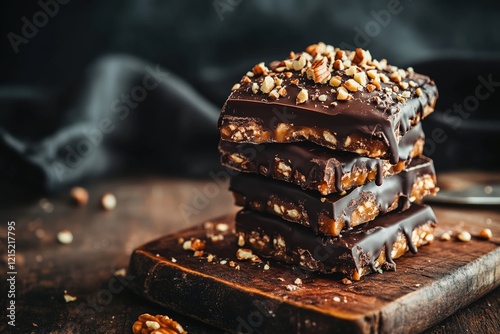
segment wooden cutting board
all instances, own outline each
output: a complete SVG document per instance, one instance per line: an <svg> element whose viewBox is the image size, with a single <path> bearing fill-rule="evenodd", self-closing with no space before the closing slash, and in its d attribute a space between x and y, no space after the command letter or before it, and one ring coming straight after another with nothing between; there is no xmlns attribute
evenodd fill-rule
<svg viewBox="0 0 500 334"><path fill-rule="evenodd" d="M371 275L351 284L343 285L338 277L306 273L299 269L273 261L258 263L237 261L235 254L238 247L234 236L228 231L221 242L207 241L204 257L194 257L192 251L185 251L177 239L194 237L207 240L207 231L203 225L157 239L138 248L132 254L129 270L130 274L137 277L133 290L154 302L230 332L258 333L411 333L423 331L500 285L500 211L496 208L434 207L439 223L434 243L420 248L417 255L408 254L396 260L397 271ZM474 236L470 242L450 241L440 241L439 236L445 231L451 230L455 236L462 229L470 232ZM488 241L477 239L478 232L485 227L492 229L494 237ZM232 228L233 223L232 215L212 222L227 222ZM217 255L211 263L207 259L207 253ZM294 284L297 278L302 279L302 285Z"/></svg>

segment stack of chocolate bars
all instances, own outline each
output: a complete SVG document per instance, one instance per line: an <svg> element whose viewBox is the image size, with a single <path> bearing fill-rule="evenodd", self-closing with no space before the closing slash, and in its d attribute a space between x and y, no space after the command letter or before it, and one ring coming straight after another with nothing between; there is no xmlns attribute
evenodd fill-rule
<svg viewBox="0 0 500 334"><path fill-rule="evenodd" d="M426 76L415 73L412 68L404 69L389 65L385 59L377 61L365 50L348 51L320 43L309 46L301 53L291 52L286 60L272 62L269 67L262 63L256 65L235 85L221 112L219 123L221 138L219 148L223 165L241 172L232 177L230 187L238 205L244 208L236 215L236 231L244 238L245 244L257 254L291 263L307 270L329 273L338 272L357 281L364 275L384 269L395 269L394 260L409 250L415 254L418 247L432 241L436 219L430 207L416 203L425 196L437 192L436 177L432 160L422 155L425 138L420 122L432 112L438 95L435 83Z"/></svg>

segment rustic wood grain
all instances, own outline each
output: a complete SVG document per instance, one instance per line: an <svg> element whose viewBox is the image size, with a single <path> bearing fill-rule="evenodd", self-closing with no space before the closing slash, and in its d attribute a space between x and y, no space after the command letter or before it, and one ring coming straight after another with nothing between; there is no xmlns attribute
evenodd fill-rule
<svg viewBox="0 0 500 334"><path fill-rule="evenodd" d="M16 285L17 325L14 331L6 325L5 308L0 311L0 333L129 333L133 322L140 313L166 314L178 321L191 333L222 333L222 331L141 298L123 286L130 286L131 280L114 278L113 272L128 265L131 252L146 241L193 226L207 219L224 214L232 210L232 199L224 184L220 186L219 193L210 198L208 203L197 203L199 209L188 220L184 219L179 208L181 204L192 205L198 191L203 192L207 184L213 184L214 180L179 180L154 177L150 178L130 178L87 185L90 193L90 203L84 207L74 207L66 195L48 198L54 207L53 212L45 212L37 202L25 197L29 201L0 202L0 288L2 301L6 300L5 261L6 221L16 220L17 280ZM498 288L479 300L457 312L425 333L500 333L499 301L500 292ZM98 198L105 191L112 191L118 197L118 206L114 211L104 212L99 208ZM479 222L488 223L487 217L491 218L491 224L499 225L498 212L489 207L477 211ZM74 233L74 242L68 245L59 244L56 240L56 233L65 227ZM453 212L453 219L463 220L463 212L472 214L475 210L456 207L442 207L445 212ZM63 298L64 290L78 298L75 302L66 303ZM2 194L5 199L10 194Z"/></svg>

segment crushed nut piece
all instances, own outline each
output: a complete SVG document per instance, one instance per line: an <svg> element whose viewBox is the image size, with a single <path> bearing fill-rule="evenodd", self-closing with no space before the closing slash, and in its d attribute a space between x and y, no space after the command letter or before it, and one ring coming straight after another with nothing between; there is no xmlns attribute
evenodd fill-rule
<svg viewBox="0 0 500 334"><path fill-rule="evenodd" d="M223 265L227 264L227 260L222 260L219 262L222 266Z"/></svg>
<svg viewBox="0 0 500 334"><path fill-rule="evenodd" d="M254 77L254 73L250 71L249 70L246 74L246 76L250 78Z"/></svg>
<svg viewBox="0 0 500 334"><path fill-rule="evenodd" d="M276 100L279 99L280 95L276 89L274 89L269 93L269 97L270 97Z"/></svg>
<svg viewBox="0 0 500 334"><path fill-rule="evenodd" d="M305 89L301 89L301 90L298 94L296 100L296 104L300 104L303 103L308 100L308 91Z"/></svg>
<svg viewBox="0 0 500 334"><path fill-rule="evenodd" d="M375 85L371 84L367 84L366 87L368 92L371 92L377 88Z"/></svg>
<svg viewBox="0 0 500 334"><path fill-rule="evenodd" d="M67 229L63 229L57 233L57 240L62 244L71 244L73 240L73 235L71 231Z"/></svg>
<svg viewBox="0 0 500 334"><path fill-rule="evenodd" d="M161 315L152 316L152 315L146 313L139 316L137 321L135 321L132 327L132 332L135 334L158 334L162 333L171 334L181 334L186 333L180 324L175 321L167 316Z"/></svg>
<svg viewBox="0 0 500 334"><path fill-rule="evenodd" d="M323 84L325 83L330 79L331 75L327 65L328 61L327 57L322 57L322 58L313 62L310 68L307 69L307 75L308 79L312 79L315 83L319 83Z"/></svg>
<svg viewBox="0 0 500 334"><path fill-rule="evenodd" d="M335 76L331 78L329 84L334 87L336 87L340 86L340 85L342 81L340 76Z"/></svg>
<svg viewBox="0 0 500 334"><path fill-rule="evenodd" d="M423 93L421 89L422 88L417 88L415 91L415 92L417 95L419 97L423 95Z"/></svg>
<svg viewBox="0 0 500 334"><path fill-rule="evenodd" d="M318 99L319 101L324 102L327 100L327 95L323 94L319 96Z"/></svg>
<svg viewBox="0 0 500 334"><path fill-rule="evenodd" d="M404 81L403 81L399 83L399 86L403 89L407 89L409 87L409 83Z"/></svg>
<svg viewBox="0 0 500 334"><path fill-rule="evenodd" d="M400 94L405 98L410 98L411 94L410 91L404 90L406 91L404 91Z"/></svg>
<svg viewBox="0 0 500 334"><path fill-rule="evenodd" d="M441 235L440 239L443 241L447 241L451 240L451 234L449 232L445 232Z"/></svg>
<svg viewBox="0 0 500 334"><path fill-rule="evenodd" d="M191 238L190 240L186 240L183 244L183 249L186 250L200 251L204 249L206 241L198 239L199 238Z"/></svg>
<svg viewBox="0 0 500 334"><path fill-rule="evenodd" d="M297 59L293 60L293 68L295 71L299 71L304 68L307 62L305 55L300 55Z"/></svg>
<svg viewBox="0 0 500 334"><path fill-rule="evenodd" d="M113 274L114 276L125 277L126 275L126 269L124 268L119 268L121 269L117 269Z"/></svg>
<svg viewBox="0 0 500 334"><path fill-rule="evenodd" d="M254 66L252 70L255 75L267 75L269 71L270 70L266 67L264 62L262 62Z"/></svg>
<svg viewBox="0 0 500 334"><path fill-rule="evenodd" d="M356 66L353 66L349 67L349 68L345 70L345 74L349 76L354 76L358 71L357 72L357 68Z"/></svg>
<svg viewBox="0 0 500 334"><path fill-rule="evenodd" d="M108 211L112 210L116 207L117 203L116 197L111 193L104 193L101 198L101 204L102 208Z"/></svg>
<svg viewBox="0 0 500 334"><path fill-rule="evenodd" d="M467 242L471 240L471 238L472 238L470 233L466 231L462 231L457 235L457 239L463 242Z"/></svg>
<svg viewBox="0 0 500 334"><path fill-rule="evenodd" d="M266 76L263 81L262 86L261 84L260 90L264 93L268 94L275 86L275 84L273 78L270 76Z"/></svg>
<svg viewBox="0 0 500 334"><path fill-rule="evenodd" d="M367 77L365 72L361 72L354 74L354 80L359 84L364 87L367 83Z"/></svg>
<svg viewBox="0 0 500 334"><path fill-rule="evenodd" d="M253 254L251 249L239 248L236 253L236 256L238 260L248 260L252 262L261 262L260 258L257 255Z"/></svg>
<svg viewBox="0 0 500 334"><path fill-rule="evenodd" d="M298 85L299 81L298 79L294 79L290 81L290 84L294 85Z"/></svg>
<svg viewBox="0 0 500 334"><path fill-rule="evenodd" d="M296 278L294 282L294 284L299 286L303 284L303 283L301 279L302 278Z"/></svg>
<svg viewBox="0 0 500 334"><path fill-rule="evenodd" d="M172 263L176 263L178 261L173 257L172 256L171 261Z"/></svg>
<svg viewBox="0 0 500 334"><path fill-rule="evenodd" d="M347 278L343 278L341 281L344 285L348 285L352 284L352 281Z"/></svg>
<svg viewBox="0 0 500 334"><path fill-rule="evenodd" d="M482 229L479 233L479 237L486 240L490 240L492 237L492 231L488 228L484 228L486 229Z"/></svg>
<svg viewBox="0 0 500 334"><path fill-rule="evenodd" d="M343 86L349 90L350 91L355 92L361 89L361 87L354 79L350 79L346 81L346 82Z"/></svg>
<svg viewBox="0 0 500 334"><path fill-rule="evenodd" d="M265 264L263 269L265 270L269 270L270 268L269 264Z"/></svg>
<svg viewBox="0 0 500 334"><path fill-rule="evenodd" d="M231 91L234 91L240 88L242 86L238 83L237 83L233 85L231 89Z"/></svg>
<svg viewBox="0 0 500 334"><path fill-rule="evenodd" d="M86 205L87 204L89 195L86 189L82 187L75 187L71 189L70 194L72 199L74 203L80 206Z"/></svg>
<svg viewBox="0 0 500 334"><path fill-rule="evenodd" d="M352 99L352 95L349 94L347 90L343 87L339 87L337 91L337 99L340 100L348 100Z"/></svg>
<svg viewBox="0 0 500 334"><path fill-rule="evenodd" d="M65 289L64 291L64 296L63 294L66 303L72 302L77 300L77 297L75 296L70 295Z"/></svg>
<svg viewBox="0 0 500 334"><path fill-rule="evenodd" d="M299 289L297 285L289 284L290 285L286 285L286 290L291 291L295 291Z"/></svg>
<svg viewBox="0 0 500 334"><path fill-rule="evenodd" d="M278 91L279 95L283 97L287 95L287 91L285 87L281 87Z"/></svg>
<svg viewBox="0 0 500 334"><path fill-rule="evenodd" d="M241 235L238 235L238 245L239 247L243 247L245 244L245 240L243 236L244 235L239 234Z"/></svg>
<svg viewBox="0 0 500 334"><path fill-rule="evenodd" d="M343 63L340 59L338 59L333 62L333 68L337 70L344 70L345 67Z"/></svg>
<svg viewBox="0 0 500 334"><path fill-rule="evenodd" d="M274 80L275 85L277 86L281 86L283 82L283 80L277 77L275 77Z"/></svg>
<svg viewBox="0 0 500 334"><path fill-rule="evenodd" d="M209 262L209 263L213 261L214 259L214 255L212 254L208 254L207 257L207 262Z"/></svg>

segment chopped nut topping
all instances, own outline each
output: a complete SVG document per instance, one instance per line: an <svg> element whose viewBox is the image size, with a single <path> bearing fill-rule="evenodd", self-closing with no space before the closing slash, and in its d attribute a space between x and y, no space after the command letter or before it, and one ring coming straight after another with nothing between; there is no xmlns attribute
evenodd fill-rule
<svg viewBox="0 0 500 334"><path fill-rule="evenodd" d="M263 81L262 86L261 84L260 90L264 93L268 94L274 88L275 84L273 78L270 76L266 76Z"/></svg>
<svg viewBox="0 0 500 334"><path fill-rule="evenodd" d="M354 75L354 80L360 84L361 86L365 87L367 83L367 77L365 72L360 72L355 74Z"/></svg>
<svg viewBox="0 0 500 334"><path fill-rule="evenodd" d="M243 248L239 248L236 253L236 256L238 260L248 260L252 262L261 262L260 258L257 255L253 254L252 250L250 249Z"/></svg>
<svg viewBox="0 0 500 334"><path fill-rule="evenodd" d="M337 70L344 70L344 65L340 59L338 59L333 62L333 68L335 68Z"/></svg>
<svg viewBox="0 0 500 334"><path fill-rule="evenodd" d="M384 73L381 73L380 72L379 77L382 81L384 83L389 83L390 81L390 80Z"/></svg>
<svg viewBox="0 0 500 334"><path fill-rule="evenodd" d="M297 285L289 284L290 285L286 285L286 290L291 291L295 291L299 289Z"/></svg>
<svg viewBox="0 0 500 334"><path fill-rule="evenodd" d="M290 81L290 84L294 85L298 85L299 81L298 79L294 79Z"/></svg>
<svg viewBox="0 0 500 334"><path fill-rule="evenodd" d="M341 83L342 81L340 76L335 76L331 78L329 84L334 87L338 87Z"/></svg>
<svg viewBox="0 0 500 334"><path fill-rule="evenodd" d="M291 60L285 60L284 63L287 70L292 70L293 68L293 61Z"/></svg>
<svg viewBox="0 0 500 334"><path fill-rule="evenodd" d="M415 92L418 97L422 96L423 92L422 92L421 88L417 88L415 91Z"/></svg>
<svg viewBox="0 0 500 334"><path fill-rule="evenodd" d="M296 278L294 282L294 284L299 286L303 284L302 280L300 278Z"/></svg>
<svg viewBox="0 0 500 334"><path fill-rule="evenodd" d="M70 193L71 197L75 204L82 206L87 204L89 195L86 189L82 187L75 187L71 189Z"/></svg>
<svg viewBox="0 0 500 334"><path fill-rule="evenodd" d="M356 66L352 66L350 67L345 70L345 74L349 76L354 76L358 71L357 72L357 68Z"/></svg>
<svg viewBox="0 0 500 334"><path fill-rule="evenodd" d="M492 237L492 232L489 228L485 228L479 232L479 237L486 240L490 240Z"/></svg>
<svg viewBox="0 0 500 334"><path fill-rule="evenodd" d="M400 76L399 72L395 72L391 73L389 77L390 77L391 80L397 83L401 82L401 74Z"/></svg>
<svg viewBox="0 0 500 334"><path fill-rule="evenodd" d="M62 244L71 244L73 240L73 235L71 231L67 229L63 229L57 233L57 240Z"/></svg>
<svg viewBox="0 0 500 334"><path fill-rule="evenodd" d="M65 300L66 303L72 302L77 300L77 297L69 294L68 293L65 289L64 291L64 295L63 296Z"/></svg>
<svg viewBox="0 0 500 334"><path fill-rule="evenodd" d="M354 79L350 79L346 81L346 82L343 86L349 90L350 91L355 92L361 89L361 87Z"/></svg>
<svg viewBox="0 0 500 334"><path fill-rule="evenodd" d="M175 321L167 316L161 315L152 316L152 315L146 313L139 316L137 321L135 321L132 327L132 332L135 334L158 334L162 333L167 334L181 334L186 333L180 324Z"/></svg>
<svg viewBox="0 0 500 334"><path fill-rule="evenodd" d="M238 245L239 247L243 247L245 244L245 240L243 236L244 235L239 234L241 235L238 235Z"/></svg>
<svg viewBox="0 0 500 334"><path fill-rule="evenodd" d="M104 193L101 198L101 204L102 208L108 211L113 210L116 206L117 202L116 198L113 194L109 193Z"/></svg>
<svg viewBox="0 0 500 334"><path fill-rule="evenodd" d="M399 86L403 89L407 89L409 87L409 83L404 81L403 81L399 83Z"/></svg>
<svg viewBox="0 0 500 334"><path fill-rule="evenodd" d="M249 70L246 74L246 76L250 78L253 77L254 77L254 73L250 71Z"/></svg>
<svg viewBox="0 0 500 334"><path fill-rule="evenodd" d="M262 62L254 66L252 70L255 75L267 75L269 71L269 69L265 66L264 62Z"/></svg>
<svg viewBox="0 0 500 334"><path fill-rule="evenodd" d="M410 98L411 94L410 91L404 90L406 91L403 91L401 95L405 98Z"/></svg>
<svg viewBox="0 0 500 334"><path fill-rule="evenodd" d="M327 57L322 57L322 58L313 62L310 68L308 68L307 72L307 76L308 78L313 80L315 83L319 83L324 84L330 79L331 75L327 65L328 61Z"/></svg>
<svg viewBox="0 0 500 334"><path fill-rule="evenodd" d="M281 87L278 91L278 94L283 97L287 95L287 91L285 87Z"/></svg>
<svg viewBox="0 0 500 334"><path fill-rule="evenodd" d="M462 231L457 235L457 239L463 242L467 242L471 240L471 238L472 238L470 233L466 231Z"/></svg>
<svg viewBox="0 0 500 334"><path fill-rule="evenodd" d="M374 84L367 84L366 87L369 93L370 92L371 92L377 88Z"/></svg>
<svg viewBox="0 0 500 334"><path fill-rule="evenodd" d="M190 240L186 240L183 244L183 249L186 250L200 251L204 249L206 242L206 241L198 239L199 238L191 238Z"/></svg>
<svg viewBox="0 0 500 334"><path fill-rule="evenodd" d="M231 89L233 91L234 91L240 88L242 86L238 83L237 83L233 85Z"/></svg>
<svg viewBox="0 0 500 334"><path fill-rule="evenodd" d="M251 87L253 93L256 94L257 94L259 89L259 85L258 84L254 82L252 85L252 89Z"/></svg>
<svg viewBox="0 0 500 334"><path fill-rule="evenodd" d="M348 100L352 99L352 95L349 94L347 90L343 87L339 87L337 91L337 99L340 100Z"/></svg>
<svg viewBox="0 0 500 334"><path fill-rule="evenodd" d="M298 58L293 61L293 68L294 70L299 71L304 68L307 62L307 61L304 54L301 54Z"/></svg>
<svg viewBox="0 0 500 334"><path fill-rule="evenodd" d="M308 91L305 89L301 89L301 90L298 94L296 100L296 104L300 104L303 103L308 100Z"/></svg>
<svg viewBox="0 0 500 334"><path fill-rule="evenodd" d="M283 80L277 77L275 77L274 80L275 85L277 86L281 86L283 82Z"/></svg>
<svg viewBox="0 0 500 334"><path fill-rule="evenodd" d="M377 70L369 70L366 72L368 76L369 77L372 79L378 79L378 75Z"/></svg>
<svg viewBox="0 0 500 334"><path fill-rule="evenodd" d="M269 270L270 268L269 264L265 264L263 269L265 270Z"/></svg>
<svg viewBox="0 0 500 334"><path fill-rule="evenodd" d="M347 278L343 278L341 281L344 285L348 285L352 284L352 281Z"/></svg>
<svg viewBox="0 0 500 334"><path fill-rule="evenodd" d="M291 72L285 72L284 74L286 78L289 78L293 76L293 73Z"/></svg>
<svg viewBox="0 0 500 334"><path fill-rule="evenodd" d="M380 82L376 79L373 79L371 83L376 86L377 91L378 90L381 90L381 86Z"/></svg>
<svg viewBox="0 0 500 334"><path fill-rule="evenodd" d="M417 87L418 85L417 83L412 80L409 81L409 86L413 88Z"/></svg>
<svg viewBox="0 0 500 334"><path fill-rule="evenodd" d="M324 102L327 100L327 95L323 94L319 96L318 99L319 101Z"/></svg>
<svg viewBox="0 0 500 334"><path fill-rule="evenodd" d="M372 60L371 54L367 51L364 50L360 48L357 48L355 52L355 54L352 60L353 63L360 65L364 65Z"/></svg>
<svg viewBox="0 0 500 334"><path fill-rule="evenodd" d="M316 56L317 54L321 54L324 52L325 52L326 47L325 43L321 42L317 43L319 44L313 44L307 47L305 51L313 56Z"/></svg>
<svg viewBox="0 0 500 334"><path fill-rule="evenodd" d="M280 97L280 95L276 89L274 89L269 93L269 97L270 97L276 100Z"/></svg>

